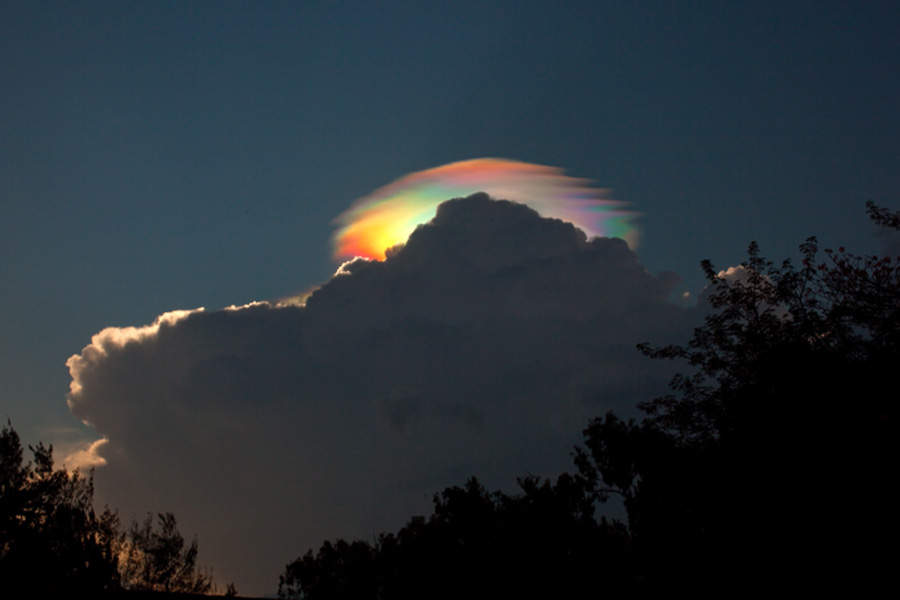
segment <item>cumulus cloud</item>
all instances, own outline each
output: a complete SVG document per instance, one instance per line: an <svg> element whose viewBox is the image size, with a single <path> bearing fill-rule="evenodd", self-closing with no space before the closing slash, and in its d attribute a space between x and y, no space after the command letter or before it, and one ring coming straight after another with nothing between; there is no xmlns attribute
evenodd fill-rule
<svg viewBox="0 0 900 600"><path fill-rule="evenodd" d="M649 274L622 239L588 238L569 223L543 218L529 208L478 194L442 203L432 221L420 227L383 262L358 260L343 264L336 275L299 302L255 302L218 311L191 310L166 313L147 327L105 329L67 363L73 378L68 399L72 412L109 440L92 451L107 464L97 474L98 495L128 516L171 509L187 533L199 533L202 559L214 563L218 576L253 594L273 591L283 565L327 537L364 536L400 525L410 515L429 511L431 493L476 474L490 486L510 488L523 473L551 475L572 467L569 453L589 419L612 408L624 411L664 390L672 366L646 359L634 349L638 341L681 341L690 327L691 312L667 301L676 280Z"/></svg>
<svg viewBox="0 0 900 600"><path fill-rule="evenodd" d="M80 395L82 384L82 372L88 371L91 365L103 361L109 352L120 348L131 342L139 342L156 336L161 327L171 326L195 312L201 312L205 309L201 307L193 310L174 310L159 315L152 324L138 327L108 327L93 336L90 344L84 348L80 354L71 356L66 362L72 379L70 384L69 406L72 410L72 398ZM85 420L85 425L90 423Z"/></svg>

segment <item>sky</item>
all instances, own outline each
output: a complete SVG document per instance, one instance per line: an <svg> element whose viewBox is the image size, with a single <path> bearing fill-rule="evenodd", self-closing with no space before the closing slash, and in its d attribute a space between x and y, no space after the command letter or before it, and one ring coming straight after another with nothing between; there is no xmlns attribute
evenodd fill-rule
<svg viewBox="0 0 900 600"><path fill-rule="evenodd" d="M0 2L0 344L0 417L10 419L25 441L49 440L64 455L106 436L110 441L94 448L108 463L97 470L98 494L127 513L173 509L187 532L200 531L201 563L208 542L217 572L248 592L267 593L282 566L320 539L397 525L427 494L478 468L497 486L523 471L563 469L585 418L608 407L622 408L662 387L669 372L623 353L637 341L680 340L698 316L690 306L665 301L702 290L702 258L722 268L739 263L751 239L775 260L791 255L808 235L865 253L884 247L863 213L866 199L896 209L900 190L900 19L893 3L530 2L70 3ZM335 279L334 220L357 200L410 173L477 157L498 157L561 168L569 176L590 179L636 213L639 240L633 253L621 244L595 244L510 206L481 201L458 204L405 249L393 266L356 262ZM338 509L273 543L269 572L242 568L237 548L259 530L276 532L289 507L278 498ZM131 347L97 338L106 354L87 361L84 349L103 328L150 325L164 312L207 307L203 314L177 314ZM482 399L520 397L527 410L502 433ZM223 307L298 295L328 282L305 309L267 305L223 312ZM227 463L235 474L233 499L214 509L201 488L212 489ZM497 247L494 228L474 226L471 217L495 210L514 246ZM537 416L554 388L570 403L551 424ZM84 358L82 394L68 407L71 356ZM368 510L340 502L350 481L360 483ZM494 376L463 355L478 347L498 366ZM428 442L428 451L390 472L404 448ZM272 523L248 519L261 500L272 503ZM365 455L382 480L365 479L353 458ZM211 451L226 431L245 443ZM319 438L344 418L348 432ZM376 445L341 445L342 434ZM232 524L227 534L216 530L211 516ZM262 483L242 468L288 487ZM523 377L537 363L540 382Z"/></svg>

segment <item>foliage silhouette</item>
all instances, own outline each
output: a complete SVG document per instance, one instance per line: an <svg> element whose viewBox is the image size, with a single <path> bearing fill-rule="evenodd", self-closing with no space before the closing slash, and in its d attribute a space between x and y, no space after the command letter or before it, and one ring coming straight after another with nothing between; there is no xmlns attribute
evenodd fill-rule
<svg viewBox="0 0 900 600"><path fill-rule="evenodd" d="M5 592L15 594L89 593L115 589L118 583L115 549L116 516L108 509L98 516L93 509L93 478L53 468L52 447L40 443L30 449L34 459L30 462L24 463L23 451L18 435L9 423L0 432L0 578Z"/></svg>
<svg viewBox="0 0 900 600"><path fill-rule="evenodd" d="M211 577L196 571L197 543L195 539L188 548L177 529L175 517L170 513L159 515L160 530L153 529L150 517L141 526L134 522L128 531L120 531L118 516L107 507L99 516L93 511L93 474L85 477L77 470L54 469L53 448L42 443L29 447L34 458L26 464L20 439L10 422L0 432L0 580L3 592L13 595L81 595L124 590L145 590L192 593L208 593L211 589Z"/></svg>
<svg viewBox="0 0 900 600"><path fill-rule="evenodd" d="M463 487L452 487L433 497L434 509L430 518L414 517L398 533L381 534L372 544L364 541L324 543L315 555L311 550L287 566L280 580L280 597L317 599L338 598L447 598L496 596L509 597L568 597L597 585L595 568L602 563L610 568L605 583L610 589L622 587L629 579L627 556L628 535L623 524L594 517L594 504L581 479L563 474L554 484L531 477L520 479L521 494L512 495L486 491L474 477Z"/></svg>
<svg viewBox="0 0 900 600"><path fill-rule="evenodd" d="M670 384L674 393L639 405L646 415L640 422L622 420L612 413L592 421L584 432L586 448L576 449L576 464L600 501L615 493L624 499L640 572L657 587L710 585L721 590L746 585L764 586L779 581L823 581L822 576L852 570L870 579L888 574L885 548L891 536L886 530L897 498L887 474L892 472L897 389L893 371L900 361L900 257L857 256L840 247L818 263L816 238L810 238L800 247L803 258L800 268L787 261L778 266L762 258L754 242L741 268L717 273L709 261L703 261L711 310L686 346L638 347L650 357L683 360L695 369L692 374L676 376ZM869 215L877 224L900 229L900 215L868 204ZM836 521L850 518L854 524L834 527Z"/></svg>
<svg viewBox="0 0 900 600"><path fill-rule="evenodd" d="M204 594L212 589L212 577L198 570L196 562L198 551L197 539L193 540L189 546L185 546L185 540L178 530L175 516L171 513L159 513L157 530L153 525L153 516L148 514L143 523L133 522L128 530L122 534L119 543L119 570L123 588L131 590Z"/></svg>

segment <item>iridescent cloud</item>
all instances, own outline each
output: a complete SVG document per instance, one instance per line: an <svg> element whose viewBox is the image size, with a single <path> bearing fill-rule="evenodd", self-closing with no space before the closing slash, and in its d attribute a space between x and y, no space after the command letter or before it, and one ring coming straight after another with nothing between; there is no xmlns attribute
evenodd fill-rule
<svg viewBox="0 0 900 600"><path fill-rule="evenodd" d="M556 218L572 223L591 237L622 237L633 249L637 241L637 230L632 220L636 213L625 209L625 203L608 199L604 189L593 187L589 180L568 176L559 168L499 158L480 158L452 163L407 175L358 200L334 221L339 227L333 238L335 259L342 260L358 256L383 261L386 249L405 242L418 225L428 222L435 214L437 206L443 201L481 191L495 198L509 200L528 205L544 217Z"/></svg>

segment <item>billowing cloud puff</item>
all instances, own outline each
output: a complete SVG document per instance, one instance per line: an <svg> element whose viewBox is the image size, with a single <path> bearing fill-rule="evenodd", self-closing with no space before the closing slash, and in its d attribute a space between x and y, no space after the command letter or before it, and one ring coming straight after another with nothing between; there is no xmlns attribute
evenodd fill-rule
<svg viewBox="0 0 900 600"><path fill-rule="evenodd" d="M90 371L90 365L104 360L110 351L118 349L131 342L139 342L156 336L159 331L160 327L170 326L185 318L195 312L200 312L205 309L201 307L193 310L176 310L164 313L157 317L152 324L139 327L108 327L93 336L90 344L84 348L81 354L72 356L65 362L72 378L70 385L69 407L72 408L72 397L79 397L82 386L82 373Z"/></svg>
<svg viewBox="0 0 900 600"><path fill-rule="evenodd" d="M667 302L674 280L649 274L622 239L592 238L566 222L542 218L528 207L475 195L442 203L433 221L420 227L384 261L352 260L301 303L252 303L223 310L168 313L147 328L107 329L68 362L73 381L68 399L72 412L109 441L98 450L107 463L97 474L98 495L128 516L154 510L175 511L185 532L199 532L202 558L215 565L220 580L234 580L244 593L272 592L283 565L326 537L363 536L399 526L410 515L429 511L431 494L475 474L492 487L512 488L516 476L528 473L551 475L572 467L569 453L589 418L612 408L623 410L664 390L671 366L646 359L635 350L636 342L682 340L688 330L688 311Z"/></svg>
<svg viewBox="0 0 900 600"><path fill-rule="evenodd" d="M94 441L78 444L78 446L67 451L64 455L63 464L65 468L71 471L77 470L84 471L92 468L104 466L107 462L100 454L101 449L109 440L106 438L101 438Z"/></svg>

